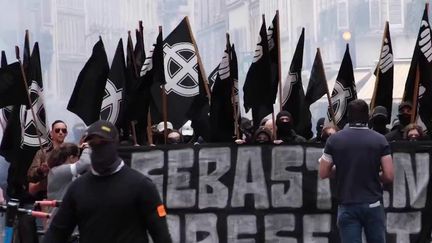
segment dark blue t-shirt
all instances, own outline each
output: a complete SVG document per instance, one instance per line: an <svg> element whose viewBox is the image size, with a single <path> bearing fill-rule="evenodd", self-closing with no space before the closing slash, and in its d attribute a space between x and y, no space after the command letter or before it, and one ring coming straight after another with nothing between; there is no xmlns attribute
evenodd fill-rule
<svg viewBox="0 0 432 243"><path fill-rule="evenodd" d="M336 173L337 195L340 204L365 203L373 203L382 199L382 186L379 178L379 174L381 163L381 157L391 153L389 144L384 136L372 130L365 127L347 127L339 132L330 136L325 145L324 153L331 156L333 163L336 167Z"/></svg>

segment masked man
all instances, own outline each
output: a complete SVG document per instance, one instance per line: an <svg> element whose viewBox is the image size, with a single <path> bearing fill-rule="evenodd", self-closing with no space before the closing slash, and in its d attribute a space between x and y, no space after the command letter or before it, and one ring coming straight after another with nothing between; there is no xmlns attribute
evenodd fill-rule
<svg viewBox="0 0 432 243"><path fill-rule="evenodd" d="M147 177L125 165L123 161L118 155L117 151L119 139L118 131L114 125L106 121L97 121L88 128L86 140L91 147L91 171L81 176L72 183L64 196L62 204L54 218L44 238L44 243L51 243L66 242L75 227L78 226L81 243L89 243L102 242L107 243L122 242L126 243L143 242L149 242L148 232L154 243L170 243L171 239L166 220L166 211L155 186Z"/></svg>
<svg viewBox="0 0 432 243"><path fill-rule="evenodd" d="M275 142L276 144L285 143L297 143L306 142L305 138L299 135L297 135L293 128L293 118L291 114L287 111L282 111L277 114L276 121L276 129L277 139Z"/></svg>

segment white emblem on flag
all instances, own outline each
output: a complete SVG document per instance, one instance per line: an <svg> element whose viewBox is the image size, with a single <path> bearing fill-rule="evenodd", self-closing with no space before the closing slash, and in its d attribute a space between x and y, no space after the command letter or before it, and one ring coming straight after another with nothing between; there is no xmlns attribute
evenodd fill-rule
<svg viewBox="0 0 432 243"><path fill-rule="evenodd" d="M390 49L389 42L387 38L385 38L384 41L384 45L382 50L381 57L380 61L379 66L380 69L383 74L387 72L392 66L393 68L393 56L391 52L390 54Z"/></svg>
<svg viewBox="0 0 432 243"><path fill-rule="evenodd" d="M254 54L253 63L258 62L256 61L260 60L263 55L263 48L261 43L262 39L260 35L258 37L258 45L257 43L256 49Z"/></svg>
<svg viewBox="0 0 432 243"><path fill-rule="evenodd" d="M163 50L165 55L164 57L164 61L166 80L165 88L167 93L174 92L181 96L187 97L191 97L195 96L199 94L199 86L198 67L197 58L194 47L191 43L187 42L183 42L181 43L177 43L173 45L165 44Z"/></svg>
<svg viewBox="0 0 432 243"><path fill-rule="evenodd" d="M352 98L353 96L352 92L350 88L346 88L338 81L336 81L335 84L331 99L332 105L335 115L336 124L338 124L341 120L342 119L346 109L347 109L348 100ZM330 118L329 114L328 115Z"/></svg>
<svg viewBox="0 0 432 243"><path fill-rule="evenodd" d="M424 20L422 20L421 27L425 27L425 28L420 34L420 36L419 45L422 52L428 61L429 62L431 62L432 60L432 51L431 34L431 30L430 30L428 22Z"/></svg>
<svg viewBox="0 0 432 243"><path fill-rule="evenodd" d="M140 74L141 77L145 76L147 72L151 71L153 67L153 62L152 58L154 50L154 45L153 48L149 53L150 53L149 56L147 56L141 69Z"/></svg>
<svg viewBox="0 0 432 243"><path fill-rule="evenodd" d="M39 141L38 137L40 136L42 145L49 144L48 132L45 121L45 111L43 103L43 98L42 96L43 88L39 86L36 81L32 81L32 83L29 89L32 103L31 105L34 111L36 117L34 118L32 113L30 109L26 110L26 106L21 106L20 113L23 134L22 137L21 145L25 145L33 147L39 147Z"/></svg>
<svg viewBox="0 0 432 243"><path fill-rule="evenodd" d="M273 37L274 29L274 28L273 24L271 24L268 29L267 36L268 43L268 47L271 52L275 46L275 41Z"/></svg>
<svg viewBox="0 0 432 243"><path fill-rule="evenodd" d="M221 79L226 79L230 77L230 65L228 57L228 53L224 52L224 55L220 64L218 68L218 72Z"/></svg>
<svg viewBox="0 0 432 243"><path fill-rule="evenodd" d="M105 88L105 95L102 102L101 109L101 113L107 110L108 109L107 113L107 117L101 117L101 119L108 121L114 124L116 124L117 121L119 117L120 110L122 99L122 93L123 89L121 88L118 89L113 82L109 79L107 79L107 82Z"/></svg>
<svg viewBox="0 0 432 243"><path fill-rule="evenodd" d="M288 76L285 82L285 84L283 88L283 103L281 104L285 105L291 95L292 90L294 85L298 82L299 79L297 73L293 73L289 72Z"/></svg>

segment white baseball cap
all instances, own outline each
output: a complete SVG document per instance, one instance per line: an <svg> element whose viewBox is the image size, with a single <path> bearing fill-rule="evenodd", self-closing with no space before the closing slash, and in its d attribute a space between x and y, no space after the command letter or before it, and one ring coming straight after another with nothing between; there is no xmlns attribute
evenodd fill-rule
<svg viewBox="0 0 432 243"><path fill-rule="evenodd" d="M164 131L164 122L160 122L157 126L157 131L162 132ZM167 129L169 130L173 130L173 126L171 122L167 122Z"/></svg>
<svg viewBox="0 0 432 243"><path fill-rule="evenodd" d="M180 129L180 133L184 136L193 136L194 132L194 131L191 125L191 121L189 119Z"/></svg>

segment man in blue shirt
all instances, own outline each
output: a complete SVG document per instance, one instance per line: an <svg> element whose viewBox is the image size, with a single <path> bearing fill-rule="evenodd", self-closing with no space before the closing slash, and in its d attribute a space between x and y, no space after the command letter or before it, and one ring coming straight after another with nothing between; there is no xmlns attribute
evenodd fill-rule
<svg viewBox="0 0 432 243"><path fill-rule="evenodd" d="M362 228L364 230L368 243L384 243L386 231L385 226L385 215L382 203L382 196L383 192L381 183L391 183L393 180L393 167L391 153L389 144L384 136L368 128L368 106L364 100L354 100L348 104L348 118L349 126L329 138L326 143L323 155L319 160L320 163L319 174L322 179L332 177L336 178L337 190L338 208L337 223L342 242L358 243L362 243Z"/></svg>

